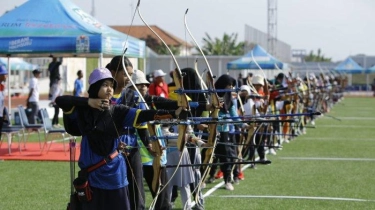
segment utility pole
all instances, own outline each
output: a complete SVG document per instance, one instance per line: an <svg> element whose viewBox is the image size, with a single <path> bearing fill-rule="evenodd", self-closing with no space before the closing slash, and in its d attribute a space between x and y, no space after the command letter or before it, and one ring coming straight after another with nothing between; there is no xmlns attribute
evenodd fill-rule
<svg viewBox="0 0 375 210"><path fill-rule="evenodd" d="M276 53L277 35L277 0L268 0L268 29L267 34L268 32L268 38L267 51L272 55L276 57L277 57Z"/></svg>
<svg viewBox="0 0 375 210"><path fill-rule="evenodd" d="M92 0L91 11L90 13L92 17L95 17L95 0Z"/></svg>

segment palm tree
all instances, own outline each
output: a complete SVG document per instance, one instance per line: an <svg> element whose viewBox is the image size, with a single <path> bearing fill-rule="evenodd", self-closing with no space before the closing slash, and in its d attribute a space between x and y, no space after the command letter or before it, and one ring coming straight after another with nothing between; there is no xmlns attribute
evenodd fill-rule
<svg viewBox="0 0 375 210"><path fill-rule="evenodd" d="M326 58L322 53L321 49L320 48L317 50L317 54L314 54L313 50L310 51L309 55L304 58L306 62L307 61L324 62L330 62L331 60L331 58Z"/></svg>
<svg viewBox="0 0 375 210"><path fill-rule="evenodd" d="M202 48L203 53L206 55L242 55L244 54L244 50L245 42L241 42L237 43L238 34L234 33L230 35L229 35L225 33L224 34L222 39L217 38L213 39L211 37L207 32L206 36L203 40L204 44ZM195 49L199 50L197 47Z"/></svg>

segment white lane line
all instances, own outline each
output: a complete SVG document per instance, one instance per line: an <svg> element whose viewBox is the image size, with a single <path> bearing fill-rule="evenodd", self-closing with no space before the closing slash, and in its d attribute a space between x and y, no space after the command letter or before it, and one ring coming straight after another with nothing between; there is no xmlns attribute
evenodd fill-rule
<svg viewBox="0 0 375 210"><path fill-rule="evenodd" d="M375 128L375 124L374 126L364 125L316 125L315 129L316 128L324 127L339 128ZM309 128L308 126L307 128Z"/></svg>
<svg viewBox="0 0 375 210"><path fill-rule="evenodd" d="M338 116L339 119L346 120L374 120L375 122L375 118L373 117L342 117Z"/></svg>
<svg viewBox="0 0 375 210"><path fill-rule="evenodd" d="M375 159L373 158L333 158L315 157L279 157L279 159L292 160L324 160L331 161L329 160L336 161L375 161Z"/></svg>
<svg viewBox="0 0 375 210"><path fill-rule="evenodd" d="M212 194L213 192L222 187L225 183L224 181L223 181L219 183L205 193L203 196L205 198ZM250 167L250 164L246 164L248 165L243 165L245 166L241 167L241 171L243 171L249 167ZM192 208L196 204L194 200L191 204ZM255 161L258 161L259 159L259 157L255 158Z"/></svg>
<svg viewBox="0 0 375 210"><path fill-rule="evenodd" d="M354 137L350 138L346 137L342 137L338 138L334 137L322 137L318 138L310 137L303 137L303 136L299 139L304 140L341 140L339 141L343 140L347 140L362 141L375 141L375 138L364 138L366 139L362 138Z"/></svg>
<svg viewBox="0 0 375 210"><path fill-rule="evenodd" d="M350 201L369 202L373 202L374 200L359 199L353 198L347 198L329 197L318 197L300 196L271 196L253 195L229 195L225 196L215 196L213 197L228 198L267 198L286 199L301 199L320 200L326 200L345 201Z"/></svg>

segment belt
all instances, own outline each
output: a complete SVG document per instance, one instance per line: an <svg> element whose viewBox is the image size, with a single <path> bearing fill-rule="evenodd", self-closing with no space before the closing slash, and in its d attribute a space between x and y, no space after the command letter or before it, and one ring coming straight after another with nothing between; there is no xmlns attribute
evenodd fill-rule
<svg viewBox="0 0 375 210"><path fill-rule="evenodd" d="M119 153L116 149L115 151L106 157L101 161L93 165L88 168L87 168L86 172L88 173L95 170L100 167L112 161Z"/></svg>

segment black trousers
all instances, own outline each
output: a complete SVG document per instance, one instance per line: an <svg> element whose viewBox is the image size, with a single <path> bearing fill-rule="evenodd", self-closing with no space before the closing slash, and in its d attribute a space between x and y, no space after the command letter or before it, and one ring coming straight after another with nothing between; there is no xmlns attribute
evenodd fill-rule
<svg viewBox="0 0 375 210"><path fill-rule="evenodd" d="M157 201L155 206L155 210L171 210L172 208L169 198L168 191L169 190L165 189L158 195ZM155 198L155 197L157 193L152 190L152 182L154 173L153 168L153 167L148 165L144 165L143 168L143 175L145 179L153 198ZM164 185L168 180L167 176L166 169L165 167L162 167L160 173L160 177L161 183L164 187Z"/></svg>
<svg viewBox="0 0 375 210"><path fill-rule="evenodd" d="M220 169L223 173L225 183L230 182L231 180L231 173L233 165L231 162L233 162L233 149L234 151L233 145L227 145L235 142L230 142L233 140L229 138L229 133L227 132L220 132L220 137L219 142L225 144L217 144L216 149L217 147L217 154L220 164L221 162Z"/></svg>
<svg viewBox="0 0 375 210"><path fill-rule="evenodd" d="M39 109L38 102L28 102L28 108L32 109L31 110L31 111L28 117L28 120L30 124L36 124L36 118L38 117L38 113Z"/></svg>
<svg viewBox="0 0 375 210"><path fill-rule="evenodd" d="M82 202L82 210L107 210L109 209L114 210L118 210L131 209L128 198L128 188L126 187L114 190L107 190L91 187L92 196L92 200L89 202Z"/></svg>
<svg viewBox="0 0 375 210"><path fill-rule="evenodd" d="M59 117L58 119L59 111L60 108L55 104L53 107L54 107L54 115L52 121L52 125L57 125L59 122Z"/></svg>
<svg viewBox="0 0 375 210"><path fill-rule="evenodd" d="M127 176L129 184L128 186L129 192L129 197L130 205L132 210L144 210L145 208L145 195L143 181L143 174L141 156L139 151L138 148L133 148L128 156L124 157L126 158L125 163L126 161L127 171Z"/></svg>
<svg viewBox="0 0 375 210"><path fill-rule="evenodd" d="M4 117L0 117L0 142L2 138L1 132L2 134L2 130L4 119Z"/></svg>

